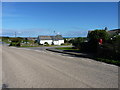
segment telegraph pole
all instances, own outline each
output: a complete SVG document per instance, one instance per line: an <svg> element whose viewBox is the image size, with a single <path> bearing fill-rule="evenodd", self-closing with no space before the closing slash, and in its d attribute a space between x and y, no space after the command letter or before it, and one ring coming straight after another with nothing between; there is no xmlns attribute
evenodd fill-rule
<svg viewBox="0 0 120 90"><path fill-rule="evenodd" d="M16 36L16 31L15 33L15 38Z"/></svg>

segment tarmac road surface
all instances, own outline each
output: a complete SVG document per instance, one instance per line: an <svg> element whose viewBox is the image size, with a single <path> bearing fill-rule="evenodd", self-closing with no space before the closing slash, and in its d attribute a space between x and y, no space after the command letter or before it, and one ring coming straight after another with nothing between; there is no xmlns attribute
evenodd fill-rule
<svg viewBox="0 0 120 90"><path fill-rule="evenodd" d="M74 57L63 54L57 54L53 52L42 50L23 49L19 48L15 48L4 46L2 48L2 83L5 87L10 88L118 88L118 67L113 65L109 65L104 63L95 61L91 59L79 57Z"/></svg>

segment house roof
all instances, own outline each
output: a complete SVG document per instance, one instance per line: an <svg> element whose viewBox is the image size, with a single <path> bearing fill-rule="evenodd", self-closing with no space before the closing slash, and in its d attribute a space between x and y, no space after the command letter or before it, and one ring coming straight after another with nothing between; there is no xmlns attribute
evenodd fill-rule
<svg viewBox="0 0 120 90"><path fill-rule="evenodd" d="M55 40L63 40L63 37L61 35L57 35L53 37Z"/></svg>
<svg viewBox="0 0 120 90"><path fill-rule="evenodd" d="M37 37L41 40L63 40L63 37L61 35L57 35L55 36L39 36Z"/></svg>
<svg viewBox="0 0 120 90"><path fill-rule="evenodd" d="M39 39L42 40L52 40L52 36L39 36Z"/></svg>
<svg viewBox="0 0 120 90"><path fill-rule="evenodd" d="M111 30L107 32L112 35L117 34L119 34L120 33L120 29L113 29L115 30Z"/></svg>
<svg viewBox="0 0 120 90"><path fill-rule="evenodd" d="M120 29L115 29L114 30L110 30L107 32L120 32Z"/></svg>

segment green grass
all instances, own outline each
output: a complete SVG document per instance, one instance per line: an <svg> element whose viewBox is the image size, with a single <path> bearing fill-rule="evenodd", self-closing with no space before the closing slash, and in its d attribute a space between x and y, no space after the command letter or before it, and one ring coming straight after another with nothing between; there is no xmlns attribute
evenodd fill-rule
<svg viewBox="0 0 120 90"><path fill-rule="evenodd" d="M79 51L79 49L74 49L71 47L60 47L55 49L64 50L72 50Z"/></svg>
<svg viewBox="0 0 120 90"><path fill-rule="evenodd" d="M20 46L21 47L50 47L59 46L57 45L36 45L32 46L29 44L25 44Z"/></svg>
<svg viewBox="0 0 120 90"><path fill-rule="evenodd" d="M32 46L28 45L24 45L19 47L50 47L59 46L57 45L38 45Z"/></svg>
<svg viewBox="0 0 120 90"><path fill-rule="evenodd" d="M43 47L41 46L19 46L22 47Z"/></svg>
<svg viewBox="0 0 120 90"><path fill-rule="evenodd" d="M107 63L116 65L120 66L120 60L113 60L101 58L94 58L98 61L99 61Z"/></svg>
<svg viewBox="0 0 120 90"><path fill-rule="evenodd" d="M8 44L10 44L10 43L7 39L3 39L2 42L4 42Z"/></svg>
<svg viewBox="0 0 120 90"><path fill-rule="evenodd" d="M120 66L120 60L114 60L102 58L95 57L94 60L104 62L106 63L115 65ZM57 48L55 49L64 50L68 50L69 51L70 50L75 51L79 51L79 49L74 49L71 47L59 47L61 48Z"/></svg>

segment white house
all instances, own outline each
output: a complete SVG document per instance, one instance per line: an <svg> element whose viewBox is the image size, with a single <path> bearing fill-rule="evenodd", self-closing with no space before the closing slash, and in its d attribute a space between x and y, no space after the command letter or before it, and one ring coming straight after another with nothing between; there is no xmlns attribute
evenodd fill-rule
<svg viewBox="0 0 120 90"><path fill-rule="evenodd" d="M55 36L38 36L37 40L39 44L45 44L46 41L49 45L55 44L53 45L60 45L64 43L64 40L62 36L61 35L57 35Z"/></svg>

